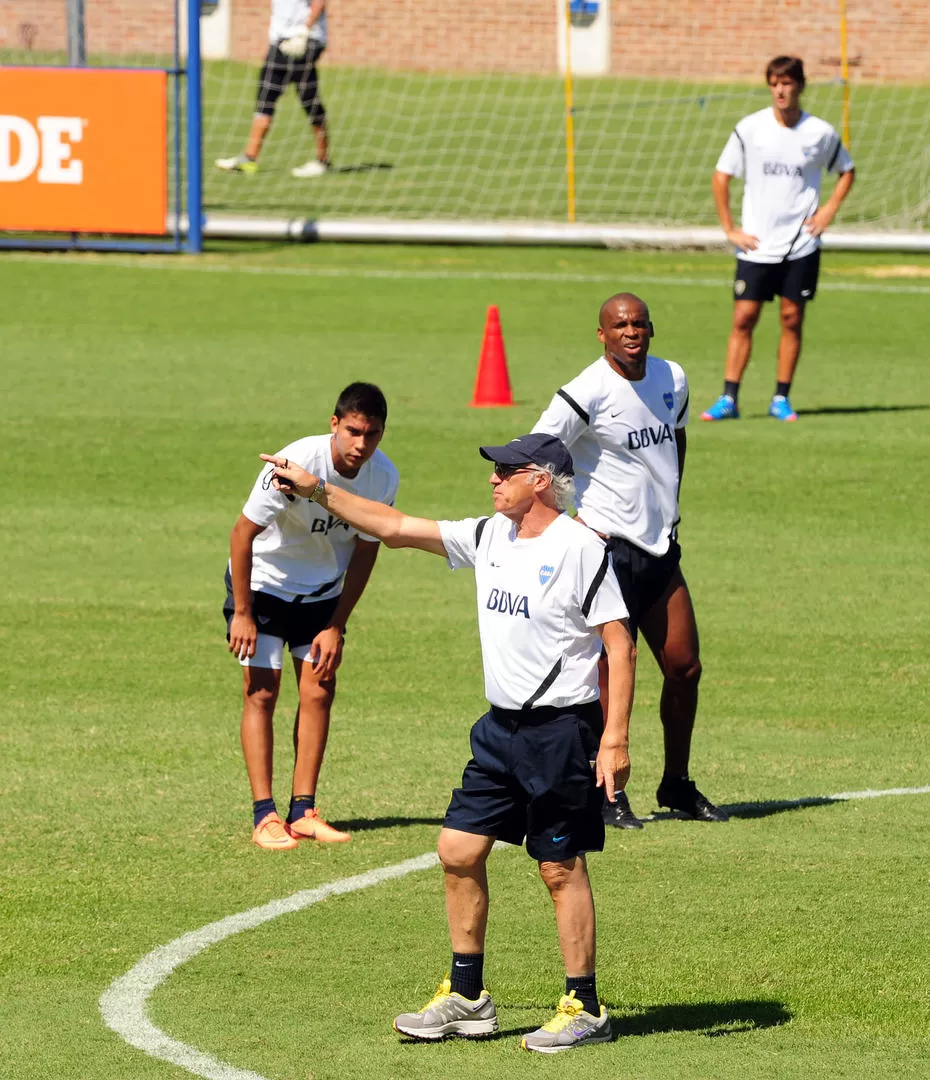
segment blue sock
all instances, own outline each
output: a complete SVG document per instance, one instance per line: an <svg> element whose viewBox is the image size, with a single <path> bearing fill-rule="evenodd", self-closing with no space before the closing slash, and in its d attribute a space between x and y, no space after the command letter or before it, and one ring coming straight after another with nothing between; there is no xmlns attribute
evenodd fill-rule
<svg viewBox="0 0 930 1080"><path fill-rule="evenodd" d="M268 799L258 800L253 802L253 811L254 827L257 827L261 820L270 813L276 812L276 806L273 798L266 798Z"/></svg>
<svg viewBox="0 0 930 1080"><path fill-rule="evenodd" d="M304 816L307 811L312 811L315 807L315 795L292 795L287 820L290 823Z"/></svg>
<svg viewBox="0 0 930 1080"><path fill-rule="evenodd" d="M450 973L451 990L472 1001L476 1001L479 997L483 988L483 968L484 954L462 954L453 952Z"/></svg>
<svg viewBox="0 0 930 1080"><path fill-rule="evenodd" d="M574 990L576 999L581 1002L584 1011L596 1017L600 1016L600 1005L598 999L596 987L596 977L594 973L589 975L576 977L566 977L566 996Z"/></svg>

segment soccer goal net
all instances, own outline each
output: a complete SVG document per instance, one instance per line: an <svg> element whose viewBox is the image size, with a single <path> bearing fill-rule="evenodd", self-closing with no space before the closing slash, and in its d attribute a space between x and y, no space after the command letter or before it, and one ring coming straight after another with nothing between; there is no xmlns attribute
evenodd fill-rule
<svg viewBox="0 0 930 1080"><path fill-rule="evenodd" d="M802 5L784 0L524 0L329 0L327 48L318 66L320 93L326 109L332 169L309 180L291 174L315 154L313 133L293 87L285 91L252 175L222 173L212 162L243 151L255 106L259 72L268 40L268 0L221 0L215 13L204 20L204 157L207 212L262 217L454 223L466 239L470 222L613 224L685 230L717 224L708 185L715 162L736 120L770 102L763 74L769 58L783 53L802 56L809 80L802 104L846 133L859 174L854 196L844 207L838 226L873 232L922 232L930 222L930 7L876 0L838 0L813 0ZM215 48L208 20L217 19Z"/></svg>

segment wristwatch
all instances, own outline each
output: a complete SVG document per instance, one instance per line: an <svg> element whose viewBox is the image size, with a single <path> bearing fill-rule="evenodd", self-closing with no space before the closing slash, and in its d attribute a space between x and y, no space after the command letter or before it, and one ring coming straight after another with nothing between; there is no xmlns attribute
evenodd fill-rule
<svg viewBox="0 0 930 1080"><path fill-rule="evenodd" d="M314 488L307 497L310 501L319 502L321 497L325 493L326 487L325 481L321 478L318 478L316 486Z"/></svg>

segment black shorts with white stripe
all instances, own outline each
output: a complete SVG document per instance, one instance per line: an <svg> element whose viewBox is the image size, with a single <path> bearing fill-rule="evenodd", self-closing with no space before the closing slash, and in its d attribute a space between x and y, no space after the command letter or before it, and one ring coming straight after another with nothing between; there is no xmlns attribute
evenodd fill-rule
<svg viewBox="0 0 930 1080"><path fill-rule="evenodd" d="M319 601L310 595L289 601L261 591L251 591L252 611L259 633L281 638L290 649L311 644L316 636L329 625L338 602L338 597ZM225 579L227 593L223 608L223 615L227 625L227 641L235 609L230 571L227 567ZM328 592L336 582L330 582L317 592Z"/></svg>
<svg viewBox="0 0 930 1080"><path fill-rule="evenodd" d="M278 45L270 45L259 77L256 111L259 115L273 116L278 99L290 83L294 84L301 104L312 124L319 126L325 122L326 113L319 91L316 63L326 47L311 41L305 55L300 58L291 58L282 53Z"/></svg>
<svg viewBox="0 0 930 1080"><path fill-rule="evenodd" d="M820 253L819 249L802 258L774 263L758 263L738 258L734 281L734 299L767 302L773 300L776 294L797 303L805 303L814 298L819 277Z"/></svg>
<svg viewBox="0 0 930 1080"><path fill-rule="evenodd" d="M623 538L613 537L606 542L611 556L611 561L625 603L629 612L629 629L635 641L643 617L651 610L662 597L679 567L681 556L680 546L674 538L670 540L669 549L664 555L657 556L645 551Z"/></svg>

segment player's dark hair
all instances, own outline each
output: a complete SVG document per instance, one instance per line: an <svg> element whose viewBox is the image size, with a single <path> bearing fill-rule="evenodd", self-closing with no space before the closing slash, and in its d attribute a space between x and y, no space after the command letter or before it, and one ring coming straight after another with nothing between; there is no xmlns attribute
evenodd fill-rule
<svg viewBox="0 0 930 1080"><path fill-rule="evenodd" d="M776 57L769 62L766 69L766 84L770 83L771 78L785 76L791 78L803 88L806 84L803 62L799 57L783 55Z"/></svg>
<svg viewBox="0 0 930 1080"><path fill-rule="evenodd" d="M378 419L386 425L387 411L387 405L385 397L380 388L373 384L365 382L354 382L343 389L339 396L334 409L334 414L339 420L350 413L358 413L370 419Z"/></svg>

